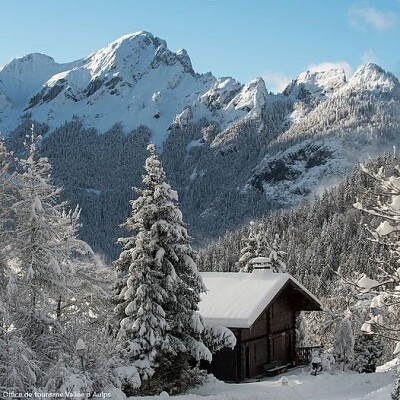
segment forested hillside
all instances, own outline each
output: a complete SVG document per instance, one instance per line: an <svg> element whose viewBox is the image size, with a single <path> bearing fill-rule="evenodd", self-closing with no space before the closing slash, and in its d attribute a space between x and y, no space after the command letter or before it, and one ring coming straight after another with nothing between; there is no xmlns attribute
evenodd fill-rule
<svg viewBox="0 0 400 400"><path fill-rule="evenodd" d="M373 212L367 213L360 211L360 203L364 204L367 209L380 192L379 182L357 166L338 186L325 190L323 194L292 209L275 212L251 223L246 227L229 233L201 251L199 255L199 268L206 271L239 271L248 253L271 258L271 249L279 250L287 271L293 275L321 300L324 312L307 313L300 318L297 336L299 346L322 345L331 352L343 363L359 371L366 371L368 365L373 366L379 361L391 359L397 335L390 330L393 326L398 327L397 315L393 309L387 313L383 307L394 303L384 292L378 298L379 291L374 290L370 293L357 285L365 281L379 287L378 279L389 282L388 286L392 288L399 270L392 253L397 249L396 241L390 247L376 235L375 231L387 235L382 229L382 218ZM368 171L379 172L391 182L398 173L396 168L400 163L400 157L388 154L367 164ZM379 336L365 335L365 330L370 331L374 328ZM392 198L383 196L381 200L389 204ZM273 244L279 234L278 246ZM264 254L262 247L268 249Z"/></svg>
<svg viewBox="0 0 400 400"><path fill-rule="evenodd" d="M374 218L355 209L353 205L357 200L368 196L368 192L374 191L373 180L356 166L353 172L347 176L338 186L325 190L321 196L316 196L313 200L307 201L292 209L279 211L255 221L256 231L266 238L268 242L272 243L276 234L280 235L280 249L286 253L285 261L287 269L310 289L322 296L331 294L330 283L334 271L339 271L344 275L352 275L356 272L363 273L373 273L377 268L376 260L385 254L385 249L369 240L370 236L365 228L365 224L379 225ZM233 271L238 270L237 262L240 257L240 251L248 237L250 225L239 230L229 233L200 252L200 269L207 271ZM395 165L400 164L400 157L387 155L370 162L371 168L376 169L382 165L387 172L392 171Z"/></svg>

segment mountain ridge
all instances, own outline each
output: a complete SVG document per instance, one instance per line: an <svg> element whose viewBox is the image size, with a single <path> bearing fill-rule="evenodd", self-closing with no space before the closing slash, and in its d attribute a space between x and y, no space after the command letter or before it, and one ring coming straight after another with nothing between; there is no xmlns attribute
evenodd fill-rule
<svg viewBox="0 0 400 400"><path fill-rule="evenodd" d="M139 186L146 145L150 140L157 144L170 182L179 192L182 210L186 216L191 233L201 245L229 230L278 208L291 207L310 197L322 187L338 182L358 161L364 161L368 154L377 155L399 144L400 124L400 85L397 77L374 64L363 64L348 78L342 68L321 72L302 72L279 94L269 93L261 77L243 84L231 77L216 78L211 73L199 74L194 71L189 56L185 50L170 51L165 41L145 31L124 36L83 58L70 63L58 64L50 57L36 54L12 61L0 70L0 130L7 135L11 148L19 149L29 126L33 121L44 135L42 151L53 162L55 179L65 186L70 203L82 205L83 235L95 248L111 255L115 253L111 245L122 232L117 226L126 218L129 208L130 186ZM37 77L29 85L23 86L32 76Z"/></svg>
<svg viewBox="0 0 400 400"><path fill-rule="evenodd" d="M104 47L79 60L63 64L56 63L53 58L35 53L11 61L0 70L0 93L4 96L3 102L9 101L0 110L3 116L0 122L0 128L6 133L16 127L19 119L24 112L30 112L35 120L48 124L52 130L74 116L82 117L88 127L93 127L102 132L108 131L116 121L123 123L127 132L143 124L150 125L154 141L161 146L175 117L182 113L186 108L190 108L195 121L205 118L213 118L226 125L242 116L252 108L250 82L247 86L237 83L237 89L242 88L243 92L237 91L236 103L226 104L215 101L208 101L218 92L217 97L221 100L221 81L216 79L212 74L198 74L194 72L190 58L184 48L173 52L167 48L166 42L148 32L143 31L133 34L125 35ZM26 75L27 81L22 80L24 70L30 71ZM8 119L4 108L12 114ZM244 99L242 103L241 93Z"/></svg>

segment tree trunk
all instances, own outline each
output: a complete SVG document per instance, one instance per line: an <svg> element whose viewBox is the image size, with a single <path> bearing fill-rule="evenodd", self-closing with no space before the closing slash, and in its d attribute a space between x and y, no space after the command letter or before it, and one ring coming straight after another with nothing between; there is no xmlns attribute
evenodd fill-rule
<svg viewBox="0 0 400 400"><path fill-rule="evenodd" d="M62 298L60 294L57 304L57 308L56 313L57 320L59 320L61 316L61 308Z"/></svg>

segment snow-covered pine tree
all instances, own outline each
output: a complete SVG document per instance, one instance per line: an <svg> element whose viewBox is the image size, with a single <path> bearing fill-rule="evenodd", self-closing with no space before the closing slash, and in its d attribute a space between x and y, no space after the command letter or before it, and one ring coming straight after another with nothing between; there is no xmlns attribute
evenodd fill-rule
<svg viewBox="0 0 400 400"><path fill-rule="evenodd" d="M137 367L142 379L142 389L150 392L165 390L172 392L179 391L185 384L185 375L189 369L188 358L211 360L211 353L203 343L202 338L204 327L201 316L197 313L200 293L206 291L194 260L196 255L190 245L190 240L183 222L181 213L177 205L178 195L165 181L165 174L156 153L155 145L151 144L147 147L150 154L146 161L145 167L147 174L143 177L144 189L137 191L140 197L132 202L132 213L124 225L133 235L120 241L125 247L115 265L121 276L117 284L119 301L116 312L120 318L123 305L126 316L120 323L119 339L126 356ZM122 286L126 280L126 287Z"/></svg>
<svg viewBox="0 0 400 400"><path fill-rule="evenodd" d="M280 249L280 239L279 234L275 234L274 240L270 249L269 250L269 255L268 257L270 261L270 268L275 272L286 272L286 265L284 259L286 253Z"/></svg>
<svg viewBox="0 0 400 400"><path fill-rule="evenodd" d="M362 171L375 182L374 191L370 190L363 200L355 202L354 207L377 218L380 222L377 227L369 225L365 226L371 236L371 241L377 243L389 252L390 257L376 260L379 267L379 273L372 277L363 276L357 283L362 293L370 293L374 295L370 305L370 319L363 324L362 329L366 334L376 334L398 343L394 353L398 354L400 349L399 324L400 309L399 305L400 291L400 270L399 266L400 258L400 165L389 171L385 171L382 166L377 172L361 164ZM400 396L400 370L396 374L395 388L391 398L398 400Z"/></svg>
<svg viewBox="0 0 400 400"><path fill-rule="evenodd" d="M61 188L54 185L51 176L51 167L47 159L37 155L37 148L40 137L36 137L33 128L26 144L27 155L25 159L20 160L20 170L16 184L17 200L13 205L12 244L7 254L8 260L12 260L16 276L14 287L8 304L13 325L29 348L35 353L42 371L48 371L64 350L68 351L72 344L68 342L68 315L76 315L81 312L82 322L91 309L91 299L93 295L99 297L102 290L95 284L97 271L93 266L92 252L89 246L77 238L79 223L79 210L66 212L66 203L60 200ZM38 384L45 384L46 375L41 375L42 381ZM86 279L90 274L92 279Z"/></svg>
<svg viewBox="0 0 400 400"><path fill-rule="evenodd" d="M395 341L399 341L398 332L399 325L397 317L400 313L397 300L400 296L400 270L398 266L400 258L400 167L396 167L388 177L382 167L376 173L361 165L364 172L375 180L377 187L374 191L369 191L368 197L355 203L354 207L368 214L375 216L380 224L376 227L368 225L366 227L371 236L371 241L378 243L390 252L390 259L376 259L379 266L379 273L373 277L368 277L364 274L362 278L357 281L358 285L362 292L375 295L372 299L370 306L371 310L371 318L363 326L363 332L380 334Z"/></svg>
<svg viewBox="0 0 400 400"><path fill-rule="evenodd" d="M14 191L15 187L13 183L14 175L11 171L10 165L12 164L13 160L12 155L6 148L4 141L0 139L0 251L0 257L4 254L4 250L10 238L9 229L10 231L11 206L15 199L15 195Z"/></svg>
<svg viewBox="0 0 400 400"><path fill-rule="evenodd" d="M23 339L23 329L15 326L13 317L13 313L18 312L13 306L13 297L17 289L16 284L16 275L11 272L3 258L0 265L0 330L0 390L5 391L29 391L36 388L37 378L39 367L35 353Z"/></svg>
<svg viewBox="0 0 400 400"><path fill-rule="evenodd" d="M354 370L360 372L375 372L376 365L378 361L382 356L384 351L384 346L382 341L380 337L375 335L362 334L355 337L354 354Z"/></svg>
<svg viewBox="0 0 400 400"><path fill-rule="evenodd" d="M9 324L7 328L0 337L0 390L5 391L10 391L25 392L32 391L36 388L37 376L39 372L39 367L35 353L22 338L19 330L14 328Z"/></svg>
<svg viewBox="0 0 400 400"><path fill-rule="evenodd" d="M240 257L236 265L236 266L240 272L252 272L252 266L251 261L256 257L260 255L257 248L257 242L256 235L257 237L256 228L254 221L251 221L249 226L248 233L247 237L244 239L242 247L240 251Z"/></svg>
<svg viewBox="0 0 400 400"><path fill-rule="evenodd" d="M353 332L350 319L347 316L340 321L335 335L334 348L334 352L337 356L337 360L342 360L343 371L345 368L345 366L351 364L353 359L354 347L354 339Z"/></svg>
<svg viewBox="0 0 400 400"><path fill-rule="evenodd" d="M3 141L0 141L0 338L4 329L4 323L6 311L5 296L6 298L6 285L8 277L8 267L5 261L4 253L9 239L7 232L9 228L9 215L11 207L10 201L12 196L11 191L9 167L9 154L6 149Z"/></svg>
<svg viewBox="0 0 400 400"><path fill-rule="evenodd" d="M280 249L280 239L278 234L275 234L272 244L272 246L268 241L267 235L262 224L257 225L251 220L249 228L248 235L244 240L240 258L236 265L240 272L252 272L253 268L253 259L259 257L265 258L265 268L269 268L275 272L286 272L286 265L283 259L286 253Z"/></svg>
<svg viewBox="0 0 400 400"><path fill-rule="evenodd" d="M0 391L7 391L11 390L20 391L25 391L35 388L36 376L38 368L34 353L24 341L21 336L20 330L15 327L11 316L12 307L10 305L10 299L15 288L15 276L9 267L7 257L8 246L12 243L11 232L12 227L11 214L11 207L14 200L15 202L14 192L15 186L14 175L10 170L10 165L13 161L12 156L7 150L2 140L0 140Z"/></svg>

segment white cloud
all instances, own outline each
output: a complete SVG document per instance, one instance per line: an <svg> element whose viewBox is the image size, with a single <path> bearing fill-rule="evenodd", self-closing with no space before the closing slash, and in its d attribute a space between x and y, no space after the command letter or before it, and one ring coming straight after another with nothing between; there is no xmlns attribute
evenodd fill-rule
<svg viewBox="0 0 400 400"><path fill-rule="evenodd" d="M312 72L319 72L328 71L332 69L336 69L343 68L347 77L352 76L353 72L354 72L352 67L348 62L344 61L341 61L337 62L324 62L316 64L310 64L306 69Z"/></svg>
<svg viewBox="0 0 400 400"><path fill-rule="evenodd" d="M360 4L356 4L350 7L348 14L348 19L350 24L357 29L361 29L362 30L367 27L370 27L378 31L386 30L392 28L396 24L398 17L396 13L389 11L386 12L380 11L364 3Z"/></svg>
<svg viewBox="0 0 400 400"><path fill-rule="evenodd" d="M292 78L278 72L267 71L263 76L264 81L265 79L267 89L270 91L277 93L281 93L291 81L293 79Z"/></svg>
<svg viewBox="0 0 400 400"><path fill-rule="evenodd" d="M377 59L375 54L372 49L367 49L362 55L361 60L363 64L372 63L377 63Z"/></svg>

